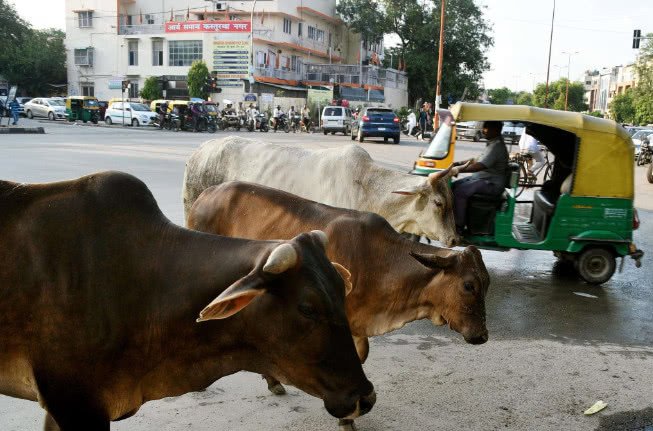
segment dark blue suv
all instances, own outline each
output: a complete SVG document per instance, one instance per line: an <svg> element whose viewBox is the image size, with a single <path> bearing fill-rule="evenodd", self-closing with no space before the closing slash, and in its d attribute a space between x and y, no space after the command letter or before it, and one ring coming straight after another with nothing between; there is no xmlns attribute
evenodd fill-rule
<svg viewBox="0 0 653 431"><path fill-rule="evenodd" d="M351 132L351 139L363 142L364 138L373 137L383 137L385 142L392 138L394 144L399 144L400 140L400 124L399 119L392 110L388 108L369 107L363 109L356 120L352 123Z"/></svg>

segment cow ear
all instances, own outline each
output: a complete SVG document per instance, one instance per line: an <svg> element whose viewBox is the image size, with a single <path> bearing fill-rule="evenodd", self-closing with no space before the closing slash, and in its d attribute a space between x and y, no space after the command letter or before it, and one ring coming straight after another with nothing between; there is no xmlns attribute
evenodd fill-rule
<svg viewBox="0 0 653 431"><path fill-rule="evenodd" d="M411 251L410 255L414 258L420 263L426 267L432 269L443 269L448 268L452 266L456 263L457 255L439 256L435 254L423 254Z"/></svg>
<svg viewBox="0 0 653 431"><path fill-rule="evenodd" d="M349 295L353 288L353 285L351 281L351 275L350 271L343 266L336 262L331 262L334 267L343 279L345 286L345 296Z"/></svg>
<svg viewBox="0 0 653 431"><path fill-rule="evenodd" d="M260 287L264 282L258 275L250 274L232 284L200 312L199 317L196 321L200 322L217 319L225 319L235 314L246 307L257 297L266 292Z"/></svg>
<svg viewBox="0 0 653 431"><path fill-rule="evenodd" d="M425 192L425 189L424 184L420 184L422 185L413 186L393 191L390 193L410 196L418 194L421 194Z"/></svg>

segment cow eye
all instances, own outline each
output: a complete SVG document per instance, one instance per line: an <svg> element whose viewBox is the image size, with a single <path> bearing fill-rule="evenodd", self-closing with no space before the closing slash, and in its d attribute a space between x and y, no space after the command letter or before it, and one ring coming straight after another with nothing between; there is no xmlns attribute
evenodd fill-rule
<svg viewBox="0 0 653 431"><path fill-rule="evenodd" d="M464 287L466 291L470 292L474 292L474 286L472 282L464 282Z"/></svg>
<svg viewBox="0 0 653 431"><path fill-rule="evenodd" d="M307 303L301 303L298 308L301 314L308 318L313 319L317 319L318 317L318 313L316 309L311 304Z"/></svg>
<svg viewBox="0 0 653 431"><path fill-rule="evenodd" d="M437 200L435 200L434 203L437 207L442 207L443 205L441 201Z"/></svg>

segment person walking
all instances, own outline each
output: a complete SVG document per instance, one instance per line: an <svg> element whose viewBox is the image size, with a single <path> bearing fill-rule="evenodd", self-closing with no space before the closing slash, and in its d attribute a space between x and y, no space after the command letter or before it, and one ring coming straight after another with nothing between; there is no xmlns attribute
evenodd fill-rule
<svg viewBox="0 0 653 431"><path fill-rule="evenodd" d="M425 103L420 110L418 119L419 129L415 136L416 138L424 140L428 121L428 113L426 103Z"/></svg>
<svg viewBox="0 0 653 431"><path fill-rule="evenodd" d="M18 101L14 98L8 105L8 109L10 110L13 121L12 125L16 125L18 124L19 116L20 105Z"/></svg>

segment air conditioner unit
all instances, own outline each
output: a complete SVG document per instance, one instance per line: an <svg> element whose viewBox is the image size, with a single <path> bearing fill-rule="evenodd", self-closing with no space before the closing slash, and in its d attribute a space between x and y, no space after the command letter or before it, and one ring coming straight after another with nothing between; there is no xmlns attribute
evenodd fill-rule
<svg viewBox="0 0 653 431"><path fill-rule="evenodd" d="M223 11L227 10L227 4L224 2L216 2L215 5L216 10L219 11Z"/></svg>

